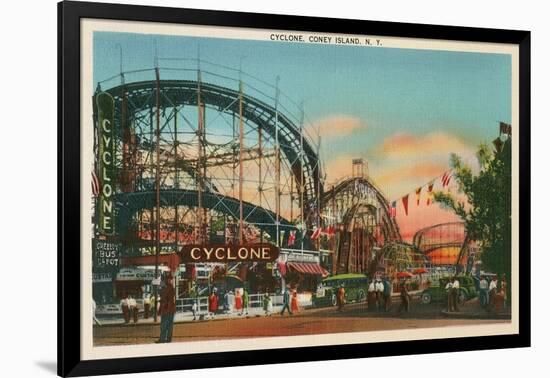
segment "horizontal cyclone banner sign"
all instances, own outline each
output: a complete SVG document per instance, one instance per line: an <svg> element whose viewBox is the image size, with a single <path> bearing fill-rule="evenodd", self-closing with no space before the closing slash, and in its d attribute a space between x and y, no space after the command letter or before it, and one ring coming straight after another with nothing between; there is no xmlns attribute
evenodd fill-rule
<svg viewBox="0 0 550 378"><path fill-rule="evenodd" d="M279 257L279 248L271 244L232 245L218 244L211 245L187 245L183 247L180 253L182 263L218 263L241 262L273 262Z"/></svg>

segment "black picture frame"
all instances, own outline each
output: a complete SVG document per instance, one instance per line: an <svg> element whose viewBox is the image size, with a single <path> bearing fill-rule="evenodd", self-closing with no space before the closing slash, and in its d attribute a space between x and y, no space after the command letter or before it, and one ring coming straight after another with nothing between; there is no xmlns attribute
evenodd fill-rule
<svg viewBox="0 0 550 378"><path fill-rule="evenodd" d="M519 303L519 334L505 335L344 345L214 353L97 360L82 360L80 350L80 271L74 268L80 266L80 170L80 22L82 18L142 21L272 29L372 35L515 44L519 46L519 121L521 126L519 136L519 182L521 198L519 213L519 233L521 249L519 269L521 277L530 277L530 32L523 31L339 19L158 7L63 1L58 4L58 309L58 375L63 376L76 376L205 368L241 365L249 365L401 355L522 347L530 347L530 279L522 279Z"/></svg>

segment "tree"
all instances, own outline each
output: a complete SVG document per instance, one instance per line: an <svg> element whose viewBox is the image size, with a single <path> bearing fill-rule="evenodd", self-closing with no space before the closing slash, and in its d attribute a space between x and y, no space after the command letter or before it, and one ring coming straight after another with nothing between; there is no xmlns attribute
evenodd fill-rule
<svg viewBox="0 0 550 378"><path fill-rule="evenodd" d="M475 174L471 167L464 163L456 153L451 155L450 164L454 171L453 175L458 185L461 196L456 197L449 193L439 192L434 193L434 200L443 206L451 209L464 221L468 239L477 241L481 249L481 259L485 269L497 273L505 273L507 278L511 280L511 140L510 137L494 151L486 144L481 144L478 149L477 156L479 167L479 173Z"/></svg>

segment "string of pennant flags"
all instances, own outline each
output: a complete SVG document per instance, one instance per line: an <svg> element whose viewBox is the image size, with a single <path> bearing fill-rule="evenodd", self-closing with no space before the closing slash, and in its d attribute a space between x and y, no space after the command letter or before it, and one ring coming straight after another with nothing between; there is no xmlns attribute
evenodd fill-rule
<svg viewBox="0 0 550 378"><path fill-rule="evenodd" d="M414 192L416 196L416 205L420 207L421 201L421 195L422 191L426 186L427 190L426 206L433 204L433 189L436 182L441 181L441 188L449 190L449 185L453 177L453 169L446 171L439 176L429 181L428 183L416 188ZM505 142L501 141L501 136L504 134L511 138L512 131L512 127L510 124L503 122L499 122L499 137L494 140L493 144L497 153L502 151ZM409 206L409 196L411 192L401 197L401 202L406 216L408 216ZM390 205L390 214L393 218L396 216L398 200L393 200Z"/></svg>
<svg viewBox="0 0 550 378"><path fill-rule="evenodd" d="M433 190L436 183L440 182L443 189L449 190L451 181L453 177L453 169L446 171L439 176L429 181L425 184L415 189L414 193L416 197L416 205L417 207L421 205L421 194L424 188L426 191L427 195L426 200L426 206L430 206L434 202L433 198L434 194ZM407 193L407 194L401 197L400 199L406 216L408 216L409 208L409 197L411 193ZM397 212L398 200L393 200L390 205L390 217L396 217Z"/></svg>
<svg viewBox="0 0 550 378"><path fill-rule="evenodd" d="M414 190L416 206L421 206L421 195L424 188L426 195L426 206L432 205L434 201L434 187L439 181L443 189L450 190L450 184L453 177L453 169L450 169L419 187ZM317 240L321 235L333 236L336 232L336 226L332 223L323 228L320 221L318 221L309 238L313 241ZM501 152L505 142L500 138L504 134L511 138L512 130L512 126L504 122L499 122L499 137L494 140L493 144L497 153ZM101 192L101 183L95 171L91 170L91 179L92 195L97 198ZM302 225L299 230L290 230L287 239L287 246L292 246L296 243L297 231L300 231L302 240L304 239L308 230ZM366 196L370 195L371 188L358 182L355 182L355 192L362 196ZM400 198L404 210L405 216L408 216L409 208L409 197L412 192L410 192ZM390 216L395 218L397 214L398 198L389 204ZM246 234L248 238L253 240L258 238L258 232L248 230ZM280 240L284 240L286 230L280 230ZM314 203L310 203L311 210L319 212ZM342 215L338 214L339 218Z"/></svg>

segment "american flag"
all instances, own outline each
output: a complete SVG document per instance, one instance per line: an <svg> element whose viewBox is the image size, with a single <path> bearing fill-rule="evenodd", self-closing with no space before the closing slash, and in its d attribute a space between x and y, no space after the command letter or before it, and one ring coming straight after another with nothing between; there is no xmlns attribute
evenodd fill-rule
<svg viewBox="0 0 550 378"><path fill-rule="evenodd" d="M391 204L390 212L390 216L392 217L396 217L396 201L393 201Z"/></svg>
<svg viewBox="0 0 550 378"><path fill-rule="evenodd" d="M91 172L92 178L92 192L94 197L96 197L99 195L100 191L100 185L99 180L94 170Z"/></svg>
<svg viewBox="0 0 550 378"><path fill-rule="evenodd" d="M442 181L442 185L444 188L448 186L451 180L452 176L453 175L449 172L445 172L442 177L441 179Z"/></svg>
<svg viewBox="0 0 550 378"><path fill-rule="evenodd" d="M293 230L291 231L290 231L288 239L288 246L290 246L294 245L296 238L296 232L297 231Z"/></svg>
<svg viewBox="0 0 550 378"><path fill-rule="evenodd" d="M316 228L313 232L311 236L311 240L315 240L320 236L321 232L321 227L316 227Z"/></svg>

